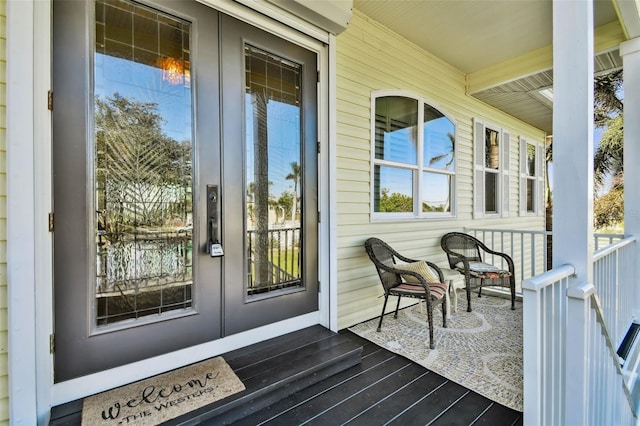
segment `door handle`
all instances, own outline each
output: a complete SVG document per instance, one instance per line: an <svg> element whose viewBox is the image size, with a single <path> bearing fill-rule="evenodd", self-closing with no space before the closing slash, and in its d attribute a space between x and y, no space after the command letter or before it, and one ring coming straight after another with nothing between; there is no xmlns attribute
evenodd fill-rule
<svg viewBox="0 0 640 426"><path fill-rule="evenodd" d="M218 215L218 202L219 200L218 185L207 185L207 229L207 237L206 252L213 257L223 256L224 252L219 237L219 229L220 221Z"/></svg>

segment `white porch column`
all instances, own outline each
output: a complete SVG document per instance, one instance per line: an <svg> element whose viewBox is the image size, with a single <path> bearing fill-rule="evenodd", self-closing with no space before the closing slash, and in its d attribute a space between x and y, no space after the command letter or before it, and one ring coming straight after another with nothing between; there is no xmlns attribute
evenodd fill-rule
<svg viewBox="0 0 640 426"><path fill-rule="evenodd" d="M554 82L553 137L554 162L553 181L553 267L569 263L575 267L577 276L574 283L592 282L593 220L593 93L594 89L593 8L593 0L577 1L553 0L553 78Z"/></svg>
<svg viewBox="0 0 640 426"><path fill-rule="evenodd" d="M636 76L640 76L640 37L621 43L620 51L623 61L624 76L629 78L624 78L624 180L625 186L624 207L625 235L634 235L640 238L640 193L637 189L640 182L640 132L640 79ZM636 308L635 317L640 319L640 286L635 285L635 294ZM636 250L635 277L640 277L640 250ZM636 247L640 247L640 243L636 243Z"/></svg>
<svg viewBox="0 0 640 426"><path fill-rule="evenodd" d="M584 354L587 332L583 325L585 304L581 297L581 289L589 287L593 280L593 117L594 71L593 0L574 1L553 0L553 72L554 86L553 133L554 166L553 187L553 268L570 263L575 269L577 277L570 279L567 295L572 297L568 300L565 358L565 394L557 396L563 400L565 420L577 424L587 424L585 416L587 364Z"/></svg>

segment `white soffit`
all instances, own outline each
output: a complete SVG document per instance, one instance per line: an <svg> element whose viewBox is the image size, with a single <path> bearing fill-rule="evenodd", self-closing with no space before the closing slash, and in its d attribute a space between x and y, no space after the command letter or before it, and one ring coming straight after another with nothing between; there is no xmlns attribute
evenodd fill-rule
<svg viewBox="0 0 640 426"><path fill-rule="evenodd" d="M473 94L472 96L544 131L552 135L553 81L552 70L547 70L484 90ZM597 55L594 59L594 70L596 74L605 74L622 68L622 60L617 49Z"/></svg>
<svg viewBox="0 0 640 426"><path fill-rule="evenodd" d="M352 15L353 4L353 0L266 0L293 14L333 34L338 34L347 28Z"/></svg>
<svg viewBox="0 0 640 426"><path fill-rule="evenodd" d="M450 1L428 0L354 0L354 7L363 13L465 73L471 73L543 47L552 44L552 2L540 0L454 0ZM596 27L617 20L616 10L610 0L594 0L594 23Z"/></svg>
<svg viewBox="0 0 640 426"><path fill-rule="evenodd" d="M613 0L617 12L623 25L626 36L630 39L640 37L640 0Z"/></svg>

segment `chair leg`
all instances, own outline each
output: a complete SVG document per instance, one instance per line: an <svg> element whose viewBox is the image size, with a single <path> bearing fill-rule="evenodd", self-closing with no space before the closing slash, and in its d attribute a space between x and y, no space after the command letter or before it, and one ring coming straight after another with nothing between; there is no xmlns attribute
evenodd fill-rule
<svg viewBox="0 0 640 426"><path fill-rule="evenodd" d="M443 321L443 328L447 328L447 308L446 297L443 297L442 303Z"/></svg>
<svg viewBox="0 0 640 426"><path fill-rule="evenodd" d="M515 280L512 275L510 278L511 298L511 310L515 310Z"/></svg>
<svg viewBox="0 0 640 426"><path fill-rule="evenodd" d="M470 284L468 281L466 284L467 302L467 312L472 312L471 303L471 293Z"/></svg>
<svg viewBox="0 0 640 426"><path fill-rule="evenodd" d="M434 333L433 328L433 318L432 305L429 303L427 306L428 321L429 331L430 345L430 349L435 349L434 339L433 337Z"/></svg>
<svg viewBox="0 0 640 426"><path fill-rule="evenodd" d="M377 332L380 332L384 314L386 307L388 299L388 294L385 294L385 298L382 310L380 317L379 323L378 325Z"/></svg>
<svg viewBox="0 0 640 426"><path fill-rule="evenodd" d="M397 319L398 317L398 312L401 299L401 296L398 296L397 304L396 307L394 317L394 319Z"/></svg>

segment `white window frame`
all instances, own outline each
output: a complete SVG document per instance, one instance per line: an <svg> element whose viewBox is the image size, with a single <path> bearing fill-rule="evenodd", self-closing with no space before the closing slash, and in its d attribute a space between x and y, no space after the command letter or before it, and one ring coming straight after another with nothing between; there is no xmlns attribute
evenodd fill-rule
<svg viewBox="0 0 640 426"><path fill-rule="evenodd" d="M436 103L424 97L411 92L398 90L384 90L371 92L371 111L370 162L371 166L370 173L370 203L371 221L386 221L432 219L448 219L456 217L457 183L457 127L456 120L447 112ZM375 158L376 131L375 127L376 119L376 99L390 96L402 97L418 101L417 120L417 160L416 164L403 163ZM412 171L413 183L412 187L413 207L413 212L375 212L375 196L374 183L376 166L388 166ZM424 108L425 104L435 109L454 124L454 136L453 169L448 171L429 167L424 164ZM424 172L434 173L451 176L450 195L450 212L421 212L422 198L423 176Z"/></svg>
<svg viewBox="0 0 640 426"><path fill-rule="evenodd" d="M524 137L520 137L520 153L519 157L520 165L520 189L519 216L540 216L544 214L545 210L545 188L544 175L545 171L544 167L545 163L545 145L534 142ZM533 177L527 174L527 145L535 146L535 169ZM528 181L533 181L533 210L527 210L528 187L527 185Z"/></svg>
<svg viewBox="0 0 640 426"><path fill-rule="evenodd" d="M510 170L511 139L510 132L494 124L487 122L480 118L473 118L473 142L474 146L473 153L474 157L473 166L473 214L474 218L484 218L509 217L510 197ZM497 170L486 167L485 160L485 132L486 128L492 130L498 133L499 161L499 166ZM485 179L486 173L495 173L497 178L496 198L496 211L487 212L485 202Z"/></svg>

